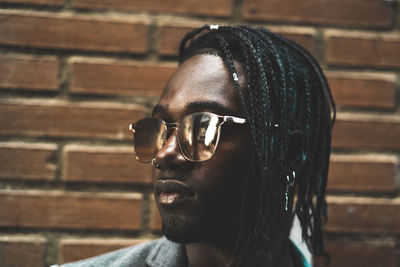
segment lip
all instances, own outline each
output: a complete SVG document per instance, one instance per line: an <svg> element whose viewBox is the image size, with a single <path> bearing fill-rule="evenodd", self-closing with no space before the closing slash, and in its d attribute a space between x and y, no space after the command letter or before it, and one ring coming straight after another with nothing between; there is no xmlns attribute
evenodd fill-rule
<svg viewBox="0 0 400 267"><path fill-rule="evenodd" d="M194 198L195 194L193 188L189 185L185 183L175 179L159 179L154 185L154 191L157 201L160 206L168 207L172 207L181 204L190 200Z"/></svg>

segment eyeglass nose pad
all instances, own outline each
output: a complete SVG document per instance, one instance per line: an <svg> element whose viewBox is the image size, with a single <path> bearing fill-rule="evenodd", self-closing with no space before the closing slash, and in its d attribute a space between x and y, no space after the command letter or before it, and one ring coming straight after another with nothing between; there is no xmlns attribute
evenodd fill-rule
<svg viewBox="0 0 400 267"><path fill-rule="evenodd" d="M175 164L179 163L183 163L187 161L186 160L182 154L179 145L177 129L173 129L173 133L172 131L166 138L163 145L162 146L155 156L156 161L161 165L173 163Z"/></svg>

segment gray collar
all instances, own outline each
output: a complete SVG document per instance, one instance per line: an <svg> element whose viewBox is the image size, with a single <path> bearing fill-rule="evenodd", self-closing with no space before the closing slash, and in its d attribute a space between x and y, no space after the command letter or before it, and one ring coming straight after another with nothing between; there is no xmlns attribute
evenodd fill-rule
<svg viewBox="0 0 400 267"><path fill-rule="evenodd" d="M163 236L158 242L152 249L146 259L146 264L151 267L187 267L188 263L187 260L186 251L184 245L172 242L168 240Z"/></svg>
<svg viewBox="0 0 400 267"><path fill-rule="evenodd" d="M187 267L188 263L185 246L181 244L175 243L168 240L164 237L163 237L158 240L156 245L152 248L150 252L146 258L146 264L150 267ZM294 243L290 240L291 256L291 266L311 267L301 252Z"/></svg>

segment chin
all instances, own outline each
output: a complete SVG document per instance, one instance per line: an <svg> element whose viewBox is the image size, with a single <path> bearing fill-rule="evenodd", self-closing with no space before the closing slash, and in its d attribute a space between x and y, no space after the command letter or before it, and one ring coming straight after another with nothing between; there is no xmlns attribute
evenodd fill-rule
<svg viewBox="0 0 400 267"><path fill-rule="evenodd" d="M162 219L162 230L167 239L174 242L184 244L194 243L206 241L204 239L204 232L202 229L203 224L198 221L192 220L178 216L168 216Z"/></svg>

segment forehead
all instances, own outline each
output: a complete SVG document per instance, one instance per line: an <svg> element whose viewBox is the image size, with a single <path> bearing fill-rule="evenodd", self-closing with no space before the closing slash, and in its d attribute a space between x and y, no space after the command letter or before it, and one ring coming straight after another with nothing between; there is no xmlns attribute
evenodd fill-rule
<svg viewBox="0 0 400 267"><path fill-rule="evenodd" d="M214 106L219 106L219 109L231 110L235 113L239 113L240 107L237 93L229 73L222 59L218 56L202 54L191 57L179 66L168 82L164 91L158 103L158 107L166 108L168 113L172 116L181 116L187 113L201 111L202 103L213 103L218 105L204 105L203 109L216 112L220 110L212 110ZM239 71L239 80L241 75ZM187 109L196 109L192 111Z"/></svg>

